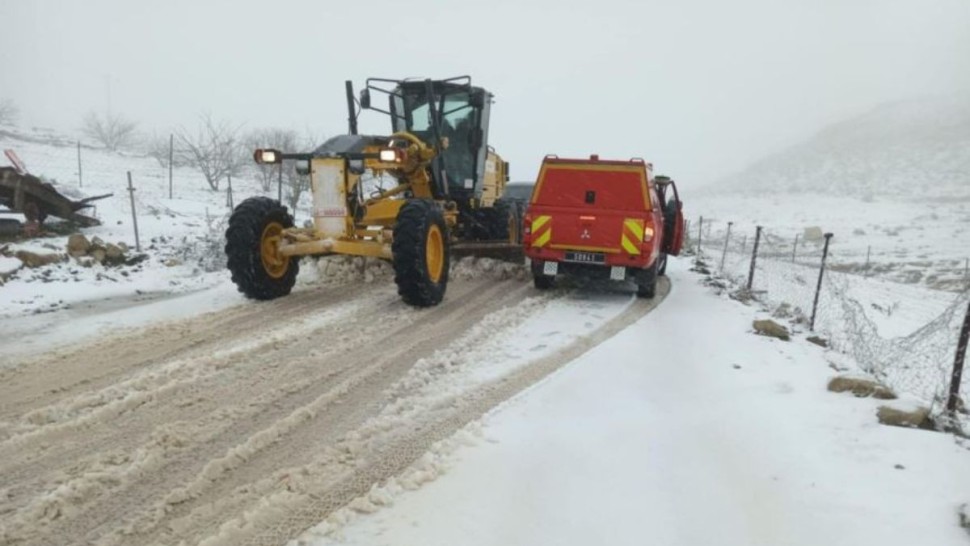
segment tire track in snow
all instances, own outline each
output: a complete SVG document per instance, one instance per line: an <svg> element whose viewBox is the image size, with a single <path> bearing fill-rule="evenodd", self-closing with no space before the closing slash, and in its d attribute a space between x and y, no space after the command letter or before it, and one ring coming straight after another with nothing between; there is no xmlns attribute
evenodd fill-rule
<svg viewBox="0 0 970 546"><path fill-rule="evenodd" d="M431 310L417 312L426 315L411 323L398 319L398 328L389 335L345 353L341 357L346 363L341 374L333 376L325 388L317 388L289 399L298 401L288 413L280 412L263 427L220 452L210 452L196 458L206 462L197 474L186 482L173 488L148 509L136 515L102 544L129 544L134 533L139 543L175 543L165 526L173 526L172 520L185 519L173 527L188 527L195 532L207 526L214 530L227 517L223 509L238 503L251 483L281 468L300 465L312 459L322 440L331 438L351 428L376 407L381 385L406 371L413 363L414 355L430 351L493 306L512 299L508 285L497 284L466 291L467 297L459 291L456 298ZM481 312L469 314L464 308L468 306L481 306ZM414 311L404 307L405 314L413 316ZM309 440L310 445L300 446L301 440ZM426 330L432 334L415 335ZM192 540L180 535L178 540ZM242 496L236 489L244 489Z"/></svg>
<svg viewBox="0 0 970 546"><path fill-rule="evenodd" d="M291 297L267 302L249 302L221 311L205 314L191 319L161 324L132 332L123 341L114 335L91 343L62 348L32 360L22 361L17 367L0 370L0 420L26 413L34 403L49 404L52 399L69 397L77 391L85 391L114 384L119 376L191 353L215 349L232 343L265 326L266 316L298 316L352 299L366 290L364 286L347 286L339 285L304 291ZM4 429L0 424L0 438Z"/></svg>
<svg viewBox="0 0 970 546"><path fill-rule="evenodd" d="M41 388L20 399L20 408L29 412L48 407L73 408L75 413L33 429L23 438L14 437L0 447L17 445L0 462L4 483L0 492L0 542L62 544L103 540L120 543L168 542L177 536L196 537L214 533L222 522L234 518L238 507L231 502L232 491L243 490L282 467L305 465L321 449L380 409L382 389L406 372L416 359L445 344L495 309L517 303L526 287L521 282L455 281L443 306L418 312L402 305L391 289L366 288L370 293L353 301L362 309L337 327L325 321L310 329L293 328L292 335L250 345L249 351L210 355L213 348L225 348L266 326L268 305L247 311L236 308L208 317L238 330L220 340L206 340L202 335L179 339L178 333L205 320L194 319L147 330L143 336L115 342L120 362L106 362L90 374L96 378L88 384L73 378L68 392L56 389L45 398ZM125 390L145 379L145 400L104 410L94 418L84 400L114 386L112 379ZM279 313L274 320L292 324L294 312L302 309L308 322L324 301L349 301L357 291L345 292L269 307ZM146 335L158 332L164 335L154 342L169 345L146 361L129 355L147 345ZM49 370L28 366L17 369L18 374ZM159 499L178 499L183 489L182 502L158 504ZM293 437L305 442L301 449L293 449ZM120 526L137 536L119 534ZM163 355L179 355L174 364ZM327 420L317 418L325 409Z"/></svg>
<svg viewBox="0 0 970 546"><path fill-rule="evenodd" d="M124 478L140 476L162 466L170 465L177 453L186 451L192 444L212 442L222 434L234 435L237 420L247 417L256 423L263 407L299 389L285 383L269 389L259 379L268 375L259 369L265 364L264 355L279 353L278 342L271 337L259 350L245 356L246 362L231 362L223 358L215 359L206 353L184 360L188 369L196 372L186 380L167 386L139 391L134 402L122 401L75 420L69 419L23 438L16 437L0 446L0 470L4 476L5 495L0 495L0 512L10 511L9 506L22 504L21 497L32 498L17 516L0 523L0 538L44 518L66 520L81 515L96 498L130 484ZM394 297L389 289L372 297L371 310L384 307L386 299ZM224 378L232 372L238 381L242 367L257 376L246 385ZM332 348L338 350L350 345L345 344Z"/></svg>
<svg viewBox="0 0 970 546"><path fill-rule="evenodd" d="M311 464L264 480L255 486L259 491L259 499L234 520L226 521L215 534L200 541L207 546L236 545L276 545L285 543L345 505L354 501L357 509L365 511L390 501L379 493L372 493L373 487L397 476L411 467L411 475L406 478L413 487L431 479L439 470L433 460L422 460L436 443L445 440L467 425L611 337L655 308L669 294L670 282L665 277L660 279L657 298L650 300L637 300L625 310L586 335L548 355L537 359L502 376L436 403L434 407L412 412L406 403L401 406L399 415L383 415L343 438Z"/></svg>

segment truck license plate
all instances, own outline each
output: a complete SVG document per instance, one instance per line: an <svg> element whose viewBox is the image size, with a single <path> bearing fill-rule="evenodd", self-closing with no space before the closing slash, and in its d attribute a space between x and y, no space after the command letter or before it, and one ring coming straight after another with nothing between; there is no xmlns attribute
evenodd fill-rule
<svg viewBox="0 0 970 546"><path fill-rule="evenodd" d="M601 253L583 252L565 252L565 261L580 263L586 263L601 264L605 263L605 255Z"/></svg>

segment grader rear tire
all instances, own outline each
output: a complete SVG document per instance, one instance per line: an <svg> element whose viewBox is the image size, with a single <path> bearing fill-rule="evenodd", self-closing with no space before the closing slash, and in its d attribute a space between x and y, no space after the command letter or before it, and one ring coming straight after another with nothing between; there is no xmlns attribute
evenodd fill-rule
<svg viewBox="0 0 970 546"><path fill-rule="evenodd" d="M490 239L506 241L512 244L518 244L521 240L519 227L520 223L518 209L514 201L502 199L496 200L489 216L489 233Z"/></svg>
<svg viewBox="0 0 970 546"><path fill-rule="evenodd" d="M245 200L236 207L230 218L226 234L226 244L227 266L231 273L232 280L246 297L259 300L269 300L290 294L300 267L297 257L289 258L277 255L276 248L284 229L294 227L293 217L288 213L288 209L277 201L264 197L254 197Z"/></svg>
<svg viewBox="0 0 970 546"><path fill-rule="evenodd" d="M399 211L393 233L392 249L395 278L399 294L405 303L419 307L427 307L436 305L442 301L446 290L450 263L450 255L447 226L442 212L432 200L411 199Z"/></svg>

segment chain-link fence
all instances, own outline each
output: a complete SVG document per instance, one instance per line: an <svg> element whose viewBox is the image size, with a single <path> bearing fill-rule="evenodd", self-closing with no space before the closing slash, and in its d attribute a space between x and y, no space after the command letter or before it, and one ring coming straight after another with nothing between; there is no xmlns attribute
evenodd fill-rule
<svg viewBox="0 0 970 546"><path fill-rule="evenodd" d="M918 284L904 284L887 280L870 268L845 267L857 257L840 254L837 237L812 230L790 236L762 226L752 233L742 233L726 222L705 224L699 219L693 222L689 244L712 272L730 283L741 296L755 298L769 307L775 316L824 338L832 348L853 358L862 368L898 392L911 394L929 403L935 414L943 414L949 405L954 417L970 422L966 411L970 397L970 379L957 373L958 340L970 309L970 282L951 291L934 290Z"/></svg>

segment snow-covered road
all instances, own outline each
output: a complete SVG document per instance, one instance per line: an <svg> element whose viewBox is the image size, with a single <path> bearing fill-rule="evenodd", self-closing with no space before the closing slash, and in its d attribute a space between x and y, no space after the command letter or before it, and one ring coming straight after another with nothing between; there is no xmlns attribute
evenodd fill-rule
<svg viewBox="0 0 970 546"><path fill-rule="evenodd" d="M824 386L834 372L824 351L798 337L788 343L752 335L749 328L758 311L710 294L680 262L671 263L672 290L662 307L576 360L559 373L496 410L462 436L466 444L439 455L437 465L448 469L439 479L413 492L399 480L384 485L303 536L299 544L404 545L684 545L965 545L968 537L958 525L957 508L970 497L969 453L948 434L878 426L874 413L878 401L828 393Z"/></svg>
<svg viewBox="0 0 970 546"><path fill-rule="evenodd" d="M509 279L507 269L462 271L460 264L443 305L421 311L401 304L391 283L304 286L292 296L266 303L252 302L99 339L82 347L68 346L0 370L0 515L0 542L21 544L197 544L280 544L421 458L430 447L641 317L661 301L636 300L629 292L536 291L520 273ZM196 299L197 311L226 305L203 293ZM145 309L129 308L129 316L144 316Z"/></svg>

